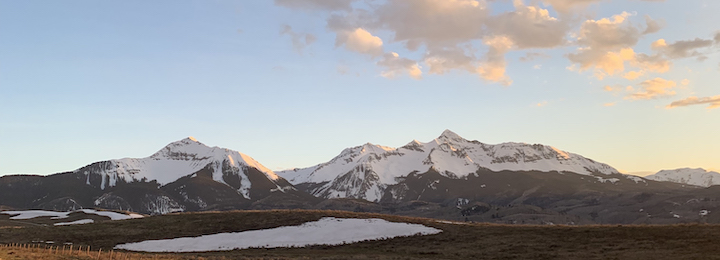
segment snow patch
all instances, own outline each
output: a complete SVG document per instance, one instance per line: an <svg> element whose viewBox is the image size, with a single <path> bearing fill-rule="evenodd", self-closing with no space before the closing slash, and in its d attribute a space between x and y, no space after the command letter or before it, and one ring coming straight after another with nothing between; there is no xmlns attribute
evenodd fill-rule
<svg viewBox="0 0 720 260"><path fill-rule="evenodd" d="M604 183L609 182L613 184L614 184L620 180L617 178L609 178L607 179L600 177L595 176L599 182Z"/></svg>
<svg viewBox="0 0 720 260"><path fill-rule="evenodd" d="M9 218L12 220L21 220L30 219L38 217L51 217L51 219L60 219L67 218L70 212L56 212L52 211L34 210L29 210L25 211L1 211L0 214L15 215Z"/></svg>
<svg viewBox="0 0 720 260"><path fill-rule="evenodd" d="M36 210L14 211L0 211L0 214L14 215L9 219L16 220L23 220L30 219L38 217L51 217L51 219L61 219L68 218L70 213L81 212L89 214L108 217L112 220L119 220L135 218L141 218L145 216L133 213L129 214L125 214L108 211L100 211L88 209L82 209L77 211L61 212L50 211Z"/></svg>
<svg viewBox="0 0 720 260"><path fill-rule="evenodd" d="M207 235L196 237L186 237L170 239L144 241L117 245L115 249L150 252L188 252L221 251L261 247L265 248L286 247L301 247L311 245L337 245L377 239L383 239L404 236L437 234L443 231L441 230L418 224L401 223L391 222L381 219L349 219L326 217L317 221L304 223L298 226L287 226L269 229Z"/></svg>
<svg viewBox="0 0 720 260"><path fill-rule="evenodd" d="M79 220L70 222L65 222L55 223L54 226L74 225L81 224L87 224L94 223L94 220L90 219L83 219Z"/></svg>

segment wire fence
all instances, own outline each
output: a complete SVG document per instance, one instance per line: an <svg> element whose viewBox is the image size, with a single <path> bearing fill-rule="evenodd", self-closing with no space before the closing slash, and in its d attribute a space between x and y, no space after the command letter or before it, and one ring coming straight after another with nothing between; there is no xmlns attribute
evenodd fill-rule
<svg viewBox="0 0 720 260"><path fill-rule="evenodd" d="M169 255L147 254L127 252L123 251L105 250L100 249L94 250L89 246L66 244L59 245L44 243L12 243L10 244L0 244L0 251L14 251L10 254L15 254L18 256L23 256L29 259L66 259L60 256L64 256L68 259L84 259L107 260L123 260L127 259L156 260L196 259L202 258L194 258L180 257Z"/></svg>

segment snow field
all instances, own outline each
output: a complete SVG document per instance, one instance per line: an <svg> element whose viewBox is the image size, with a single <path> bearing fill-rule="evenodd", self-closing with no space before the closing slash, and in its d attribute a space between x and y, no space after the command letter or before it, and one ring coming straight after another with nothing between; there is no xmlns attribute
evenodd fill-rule
<svg viewBox="0 0 720 260"><path fill-rule="evenodd" d="M121 249L133 251L156 252L188 252L221 251L262 247L266 248L285 247L301 247L311 245L338 245L369 240L391 238L405 236L439 234L442 230L418 224L401 223L391 222L381 219L363 219L326 217L316 221L308 222L298 226L287 226L269 229L207 235L196 237L186 237L170 239L144 241L117 245L114 249Z"/></svg>

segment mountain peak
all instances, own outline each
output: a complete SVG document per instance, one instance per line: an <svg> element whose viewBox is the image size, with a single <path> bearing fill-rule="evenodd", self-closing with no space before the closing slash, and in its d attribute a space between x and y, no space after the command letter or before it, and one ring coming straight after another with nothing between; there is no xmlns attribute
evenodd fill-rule
<svg viewBox="0 0 720 260"><path fill-rule="evenodd" d="M447 129L445 130L444 130L438 139L442 139L457 140L466 140L454 132L448 129Z"/></svg>
<svg viewBox="0 0 720 260"><path fill-rule="evenodd" d="M394 150L394 148L388 147L383 146L374 144L368 142L368 143L365 144L361 146L361 152L365 152L382 153L389 151Z"/></svg>
<svg viewBox="0 0 720 260"><path fill-rule="evenodd" d="M181 157L185 160L188 160L187 156L190 155L194 158L194 155L206 154L210 153L211 148L202 143L198 141L193 137L188 137L181 140L173 142L167 145L162 149L151 156L153 158L171 158L178 159L175 157Z"/></svg>

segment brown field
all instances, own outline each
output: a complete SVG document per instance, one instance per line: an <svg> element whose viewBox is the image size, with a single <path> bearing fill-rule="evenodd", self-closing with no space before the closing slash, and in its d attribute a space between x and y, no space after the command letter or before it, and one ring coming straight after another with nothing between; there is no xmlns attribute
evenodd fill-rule
<svg viewBox="0 0 720 260"><path fill-rule="evenodd" d="M356 218L381 218L391 221L419 223L442 229L442 233L434 235L407 237L358 243L338 246L314 246L301 248L253 249L216 252L150 255L134 253L132 259L143 257L159 259L720 259L720 225L692 224L688 225L584 226L547 226L480 224L445 224L432 219L337 211L299 210L272 210L268 211L241 211L174 214L119 221L108 221L94 224L56 227L25 224L15 228L9 220L0 223L0 244L16 243L38 245L37 241L53 241L56 246L71 242L75 246L90 247L96 254L100 249L107 254L116 244L137 241L260 229L299 224L326 216ZM54 255L39 249L0 248L0 259L97 259L81 255Z"/></svg>

